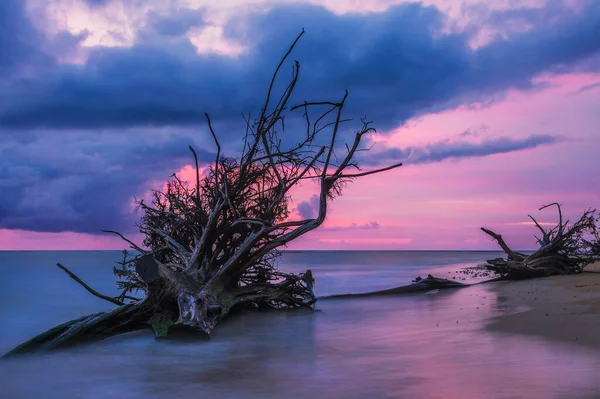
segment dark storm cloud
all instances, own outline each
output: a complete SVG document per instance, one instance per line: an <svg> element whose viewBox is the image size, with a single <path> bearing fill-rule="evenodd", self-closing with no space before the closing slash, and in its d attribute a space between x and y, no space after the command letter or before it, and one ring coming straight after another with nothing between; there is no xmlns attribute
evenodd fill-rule
<svg viewBox="0 0 600 399"><path fill-rule="evenodd" d="M166 36L180 36L185 34L191 29L195 27L201 27L204 23L203 12L200 10L180 8L173 11L168 15L164 15L152 13L148 16L148 27L149 27L159 34Z"/></svg>
<svg viewBox="0 0 600 399"><path fill-rule="evenodd" d="M143 195L150 181L162 181L191 160L187 145L192 142L189 128L205 123L204 112L210 113L216 126L241 121L240 111L258 111L274 66L303 25L307 30L293 57L302 63L299 89L294 101L339 99L346 88L350 91L347 116L354 117L368 116L380 130L391 128L421 114L479 101L487 102L511 88L534 89L532 78L543 72L575 70L599 65L589 61L600 47L597 32L600 20L600 5L591 3L579 14L563 9L549 22L541 19L529 30L495 40L475 51L468 46L471 32L443 33L444 16L438 9L417 4L398 5L382 13L336 15L320 7L300 4L275 7L269 11L237 17L225 28L229 38L246 44L249 50L236 57L200 53L182 34L192 28L205 25L201 13L182 10L168 15L150 14L133 47L93 48L84 64L61 64L55 60L71 54L86 35L59 34L51 38L44 37L31 25L20 0L4 0L0 9L0 199L0 228L46 231L75 231L96 233L100 228L130 230L134 222L128 206L132 196ZM521 150L557 141L552 136L531 136L524 139L483 140L480 144L443 142L420 148L386 149L378 159L397 159L411 163L423 163ZM239 139L234 129L219 129L224 147L234 146ZM300 217L315 217L315 203L313 199L297 206ZM205 151L197 146L202 161L213 161L211 141L204 141ZM87 0L88 4L102 6L108 1ZM289 64L281 75L289 78Z"/></svg>
<svg viewBox="0 0 600 399"><path fill-rule="evenodd" d="M26 142L0 143L0 228L10 228L49 232L72 231L97 233L102 229L117 229L129 232L133 227L135 218L129 205L131 197L143 195L148 181L165 181L170 174L193 159L187 146L194 142L186 137L171 136L163 132L129 131L126 136L98 134L91 137L84 133L72 133L59 136L48 134ZM207 162L214 159L214 155L197 148L200 161Z"/></svg>
<svg viewBox="0 0 600 399"><path fill-rule="evenodd" d="M7 90L18 95L0 110L0 124L18 129L39 126L62 128L89 128L146 125L189 125L203 122L203 112L207 111L220 120L239 120L239 112L259 109L266 85L275 64L303 25L307 32L294 55L302 64L300 86L295 100L337 99L347 87L350 91L348 114L365 114L383 129L394 127L417 115L475 101L486 101L510 88L529 89L535 87L531 79L542 72L575 67L599 51L600 3L591 2L579 14L567 8L552 8L553 18L532 19L536 24L525 32L515 32L475 50L469 47L470 34L443 32L444 16L437 8L413 4L397 5L382 13L336 15L319 6L301 4L277 6L266 12L235 17L226 28L228 37L249 45L248 52L237 57L198 54L190 42L181 42L176 46L162 46L157 42L137 44L130 48L94 49L84 66L62 65L52 72L26 83L14 82ZM181 12L155 25L164 32L179 33L198 21L199 16ZM514 11L531 20L530 10Z"/></svg>
<svg viewBox="0 0 600 399"><path fill-rule="evenodd" d="M3 0L0 6L0 79L6 78L6 76L25 66L36 64L48 65L53 59L42 52L39 45L43 38L41 34L35 29L28 16L25 9L25 2L22 0Z"/></svg>

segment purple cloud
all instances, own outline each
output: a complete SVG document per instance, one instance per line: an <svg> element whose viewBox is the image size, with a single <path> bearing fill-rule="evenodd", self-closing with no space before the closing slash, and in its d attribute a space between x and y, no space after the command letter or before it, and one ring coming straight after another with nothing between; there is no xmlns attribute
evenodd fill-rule
<svg viewBox="0 0 600 399"><path fill-rule="evenodd" d="M591 84L582 86L575 94L580 94L580 93L595 89L600 88L600 82L598 82Z"/></svg>
<svg viewBox="0 0 600 399"><path fill-rule="evenodd" d="M456 141L452 142L448 140L438 142L421 147L411 146L403 149L397 148L389 148L381 150L373 149L370 153L364 160L366 162L375 162L378 164L385 164L391 161L401 161L406 164L423 164L439 162L450 159L457 159L479 157L495 154L499 154L530 149L545 145L549 145L557 143L561 140L553 135L531 135L521 139L515 139L506 137L502 137L493 139L486 139L479 143L475 143L467 141Z"/></svg>
<svg viewBox="0 0 600 399"><path fill-rule="evenodd" d="M25 7L25 2L21 0L3 0L0 12L0 79L4 80L17 72L24 67L31 67L36 66L48 67L54 60L42 50L40 43L44 41L44 37L34 26L28 16Z"/></svg>
<svg viewBox="0 0 600 399"><path fill-rule="evenodd" d="M486 132L489 128L490 127L484 124L476 128L468 128L458 134L459 137L477 137Z"/></svg>
<svg viewBox="0 0 600 399"><path fill-rule="evenodd" d="M83 132L73 133L57 138L51 134L17 142L0 142L0 223L0 228L17 229L45 232L72 231L90 233L99 233L101 229L115 229L127 232L135 230L136 215L132 211L130 204L132 197L144 195L149 182L163 182L175 171L193 159L187 146L194 143L191 137L171 135L140 130L127 132L126 136L111 134L92 137ZM215 154L197 148L200 161L213 162Z"/></svg>
<svg viewBox="0 0 600 399"><path fill-rule="evenodd" d="M104 6L113 0L83 0L85 3L91 6L95 6L99 7Z"/></svg>
<svg viewBox="0 0 600 399"><path fill-rule="evenodd" d="M301 219L312 219L318 217L319 205L319 195L312 195L309 200L300 202L296 207L296 211L298 215Z"/></svg>
<svg viewBox="0 0 600 399"><path fill-rule="evenodd" d="M207 111L220 121L239 121L239 112L258 109L273 65L302 25L308 30L294 57L302 61L303 69L297 101L316 98L338 98L345 87L351 91L347 112L366 114L384 129L392 128L419 114L452 108L461 103L485 102L511 88L526 90L536 88L533 78L542 72L565 71L579 67L600 50L596 28L600 22L600 4L590 1L580 13L563 6L548 8L545 18L533 17L530 9L513 10L523 17L536 23L531 29L499 38L475 50L468 45L477 26L459 33L443 31L445 15L435 7L425 7L416 3L393 6L384 12L365 15L351 14L337 15L319 6L301 4L274 6L270 11L236 16L225 28L228 38L248 44L248 52L237 57L197 54L192 44L184 40L176 46L167 46L159 42L139 43L130 48L92 50L89 59L83 66L60 65L52 72L27 81L12 81L5 91L12 96L11 103L0 106L0 126L23 129L39 126L61 128L90 128L151 125L192 125L203 123L203 113ZM178 34L201 21L201 15L179 10L170 16L154 20L155 28L171 34Z"/></svg>
<svg viewBox="0 0 600 399"><path fill-rule="evenodd" d="M149 13L147 19L147 27L160 35L173 37L182 36L194 27L200 27L205 24L203 11L199 10L183 8L179 8L166 15L153 13Z"/></svg>
<svg viewBox="0 0 600 399"><path fill-rule="evenodd" d="M360 230L378 230L380 227L379 222L373 221L368 223L362 224L353 223L349 225L345 226L327 226L322 228L323 230L328 231L335 231Z"/></svg>
<svg viewBox="0 0 600 399"><path fill-rule="evenodd" d="M258 111L274 65L303 25L307 32L293 56L302 63L299 90L293 100L338 99L346 87L350 92L347 116L369 116L380 130L393 128L417 116L475 102L489 102L510 89L532 90L537 87L533 79L541 73L600 69L593 61L600 51L596 28L600 23L600 3L588 2L580 13L558 5L545 11L548 16L541 19L534 11L522 9L514 12L531 23L532 28L497 38L475 50L469 44L479 25L457 32L444 30L445 16L439 9L418 4L401 4L379 13L337 15L319 6L300 4L275 6L266 12L238 15L224 27L228 39L247 44L247 51L236 57L199 53L183 33L205 24L201 11L175 10L170 14L149 14L132 47L92 47L84 64L61 63L59 59L76 51L86 32L76 35L64 32L47 37L32 24L21 0L4 0L0 17L0 76L0 184L0 228L46 231L98 232L100 228L133 229L133 218L128 214L130 197L143 194L151 180L163 180L191 160L187 145L202 141L205 127L191 133L199 125L204 126L204 112L209 112L227 150L239 146L240 111ZM534 135L520 139L487 139L475 144L467 141L434 143L428 146L385 150L379 158L400 160L415 164L523 150L559 141L550 135ZM297 205L299 217L316 217L318 199L312 198ZM213 160L213 148L197 146L202 160ZM490 13L484 24L499 24L499 14ZM87 0L89 5L104 6L108 0Z"/></svg>

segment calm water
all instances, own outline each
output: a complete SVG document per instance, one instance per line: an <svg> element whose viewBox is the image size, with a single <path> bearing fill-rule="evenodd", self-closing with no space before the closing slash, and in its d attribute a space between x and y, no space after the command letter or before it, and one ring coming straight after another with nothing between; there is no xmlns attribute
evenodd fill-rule
<svg viewBox="0 0 600 399"><path fill-rule="evenodd" d="M255 314L232 319L220 325L210 342L190 338L155 342L151 333L143 331L112 338L103 342L49 355L0 361L0 398L91 398L195 398L289 398L330 399L370 398L600 398L600 355L590 350L547 342L540 339L491 333L481 328L490 317L516 310L504 308L487 286L476 286L461 290L387 298L321 301L317 307L322 311ZM0 315L3 327L0 331L0 351L5 352L25 339L66 320L112 306L87 293L53 264L60 261L97 289L105 293L117 292L111 271L112 263L121 257L119 252L91 252L0 252ZM288 271L314 270L317 295L368 291L406 284L417 275L458 276L453 271L501 254L488 252L290 252L282 260L279 268Z"/></svg>

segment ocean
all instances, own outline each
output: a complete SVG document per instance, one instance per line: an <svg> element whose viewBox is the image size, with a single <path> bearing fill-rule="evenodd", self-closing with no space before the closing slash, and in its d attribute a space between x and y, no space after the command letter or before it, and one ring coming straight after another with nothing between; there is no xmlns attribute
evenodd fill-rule
<svg viewBox="0 0 600 399"><path fill-rule="evenodd" d="M209 341L196 339L192 336L156 341L150 331L140 331L63 351L0 361L0 398L13 399L195 398L239 399L302 398L318 399L457 398L600 398L600 356L591 350L527 336L517 336L487 331L484 327L491 318L524 309L507 308L488 284L463 289L390 297L326 300L317 302L317 311L255 313L229 319L219 325ZM111 266L122 257L120 251L0 251L0 352L5 352L27 339L57 324L86 314L112 308L110 304L91 295L54 265L60 261L94 288L105 294L118 294ZM415 277L430 274L460 280L467 277L456 271L502 255L498 252L438 251L289 251L284 254L278 265L283 271L300 272L311 268L316 280L315 291L319 295L367 292L408 284Z"/></svg>

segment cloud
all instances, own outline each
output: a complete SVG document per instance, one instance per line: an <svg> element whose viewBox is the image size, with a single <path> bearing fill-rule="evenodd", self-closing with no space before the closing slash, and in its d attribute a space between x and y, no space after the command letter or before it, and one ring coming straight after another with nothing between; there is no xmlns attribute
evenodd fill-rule
<svg viewBox="0 0 600 399"><path fill-rule="evenodd" d="M362 224L351 223L350 225L340 226L327 226L322 228L323 231L337 231L360 230L378 230L380 227L379 222L373 221L368 223Z"/></svg>
<svg viewBox="0 0 600 399"><path fill-rule="evenodd" d="M300 202L297 206L296 211L298 215L301 219L313 219L318 216L319 206L319 195L312 195L309 200Z"/></svg>
<svg viewBox="0 0 600 399"><path fill-rule="evenodd" d="M579 94L587 91L595 89L600 88L600 82L596 82L596 83L585 85L580 88L575 94Z"/></svg>
<svg viewBox="0 0 600 399"><path fill-rule="evenodd" d="M468 128L457 135L460 137L477 137L481 135L479 134L486 132L489 128L490 127L482 123L482 125L476 128Z"/></svg>
<svg viewBox="0 0 600 399"><path fill-rule="evenodd" d="M0 222L0 228L19 229L42 232L55 232L70 231L90 233L99 233L100 229L115 229L125 231L132 231L137 216L131 212L130 202L133 196L143 197L148 187L148 183L154 181L165 181L172 173L191 161L191 154L186 146L194 142L188 137L139 130L129 131L124 135L108 134L89 135L81 132L66 134L58 138L49 135L37 137L19 142L6 142L0 143ZM197 149L200 160L207 162L214 160L214 154Z"/></svg>
<svg viewBox="0 0 600 399"><path fill-rule="evenodd" d="M196 142L191 131L186 134L176 134L173 130L131 129L119 135L112 132L98 133L91 136L83 132L64 133L60 136L46 135L21 136L19 140L4 141L0 146L0 228L48 232L73 231L97 234L102 229L114 229L127 232L132 230L137 216L131 212L130 201L133 196L144 196L150 182L163 181L173 172L190 163L191 159L187 146ZM539 135L517 140L503 138L476 143L444 141L423 147L409 147L405 149L386 149L369 158L385 163L391 159L413 164L433 163L448 159L482 156L524 149L555 142L555 137ZM315 195L297 205L296 212L303 220L318 216L319 197ZM215 154L195 145L201 162L212 162ZM343 228L377 229L378 223L364 225L351 225Z"/></svg>
<svg viewBox="0 0 600 399"><path fill-rule="evenodd" d="M532 221L527 221L523 222L509 222L503 224L505 225L524 226L535 226L535 223ZM545 226L554 227L558 224L557 223L549 222L541 222L537 221L540 226Z"/></svg>
<svg viewBox="0 0 600 399"><path fill-rule="evenodd" d="M63 58L70 59L78 54L81 42L85 40L89 35L89 31L85 30L76 34L65 31L61 31L47 39L45 47L47 51L51 52L56 58Z"/></svg>
<svg viewBox="0 0 600 399"><path fill-rule="evenodd" d="M14 73L24 67L35 65L42 66L47 66L53 59L40 50L39 44L44 38L33 25L26 12L25 6L25 2L21 0L3 0L0 10L0 80Z"/></svg>
<svg viewBox="0 0 600 399"><path fill-rule="evenodd" d="M65 62L77 53L88 32L45 35L32 24L21 0L4 0L0 13L0 126L0 228L52 232L68 231L97 233L101 229L131 230L134 220L129 204L132 196L143 195L153 180L161 181L191 161L186 145L200 142L206 131L193 132L197 125L205 123L204 112L209 112L225 146L237 146L236 130L227 128L242 120L239 111L259 111L273 68L303 25L307 30L293 57L302 63L299 90L293 101L339 99L346 87L350 92L347 116L356 117L366 114L380 130L391 129L417 116L465 104L494 101L510 88L535 89L534 77L545 72L567 72L597 65L589 62L600 49L594 29L600 21L599 6L589 2L580 14L568 9L554 11L553 18L534 21L528 29L497 38L474 50L469 44L476 26L464 31L445 31L445 16L438 8L406 3L378 13L338 15L316 5L290 4L235 17L224 28L226 39L244 44L246 51L236 56L200 54L185 34L191 29L205 27L204 12L173 8L169 14L148 13L132 47L87 47L85 63ZM485 139L478 143L463 141L435 143L425 147L387 148L380 152L379 161L394 159L415 164L517 151L557 142L554 136L535 135L520 139ZM317 196L297 205L296 212L303 218L315 217L319 209ZM213 161L213 149L196 145L202 161ZM104 6L109 1L85 0L89 5ZM283 76L289 77L287 64Z"/></svg>
<svg viewBox="0 0 600 399"><path fill-rule="evenodd" d="M182 36L194 27L200 27L205 24L203 11L194 9L183 8L179 8L167 15L154 13L150 13L147 18L147 23L148 27L157 33L164 36Z"/></svg>
<svg viewBox="0 0 600 399"><path fill-rule="evenodd" d="M555 144L561 140L557 137L549 135L531 135L521 139L515 139L506 137L502 137L493 139L486 139L478 143L466 141L453 141L446 140L420 147L414 146L407 147L403 149L397 148L387 148L383 150L377 150L376 147L364 157L364 164L376 162L378 164L385 164L390 162L390 160L401 161L406 164L423 164L439 162L450 159L457 159L479 157L512 152L535 148L539 146Z"/></svg>
<svg viewBox="0 0 600 399"><path fill-rule="evenodd" d="M85 3L93 7L99 6L97 7L99 7L107 5L108 3L112 1L113 0L83 0Z"/></svg>
<svg viewBox="0 0 600 399"><path fill-rule="evenodd" d="M595 28L600 22L600 5L591 1L582 12L576 12L566 7L552 8L552 18L533 19L536 24L526 31L514 32L473 50L469 45L473 29L457 32L444 31L445 15L436 8L414 3L394 6L383 12L362 15L350 13L337 15L320 6L301 4L276 5L266 12L255 12L236 16L224 27L227 39L246 44L247 51L236 57L212 54L199 54L187 38L174 45L140 42L129 48L94 48L84 65L59 65L52 71L26 82L14 81L5 89L13 101L0 107L0 125L13 128L51 127L64 129L122 127L147 125L164 126L185 126L203 123L203 112L208 111L216 121L240 121L239 112L259 109L273 67L302 25L307 32L294 55L302 64L301 80L295 101L339 98L345 89L349 88L348 115L367 115L383 130L395 127L412 117L465 104L492 101L509 88L526 90L536 88L533 78L543 72L564 72L579 66L600 50ZM167 34L179 34L201 20L201 15L179 10L167 17L154 17L154 29ZM516 10L526 16L527 10Z"/></svg>

